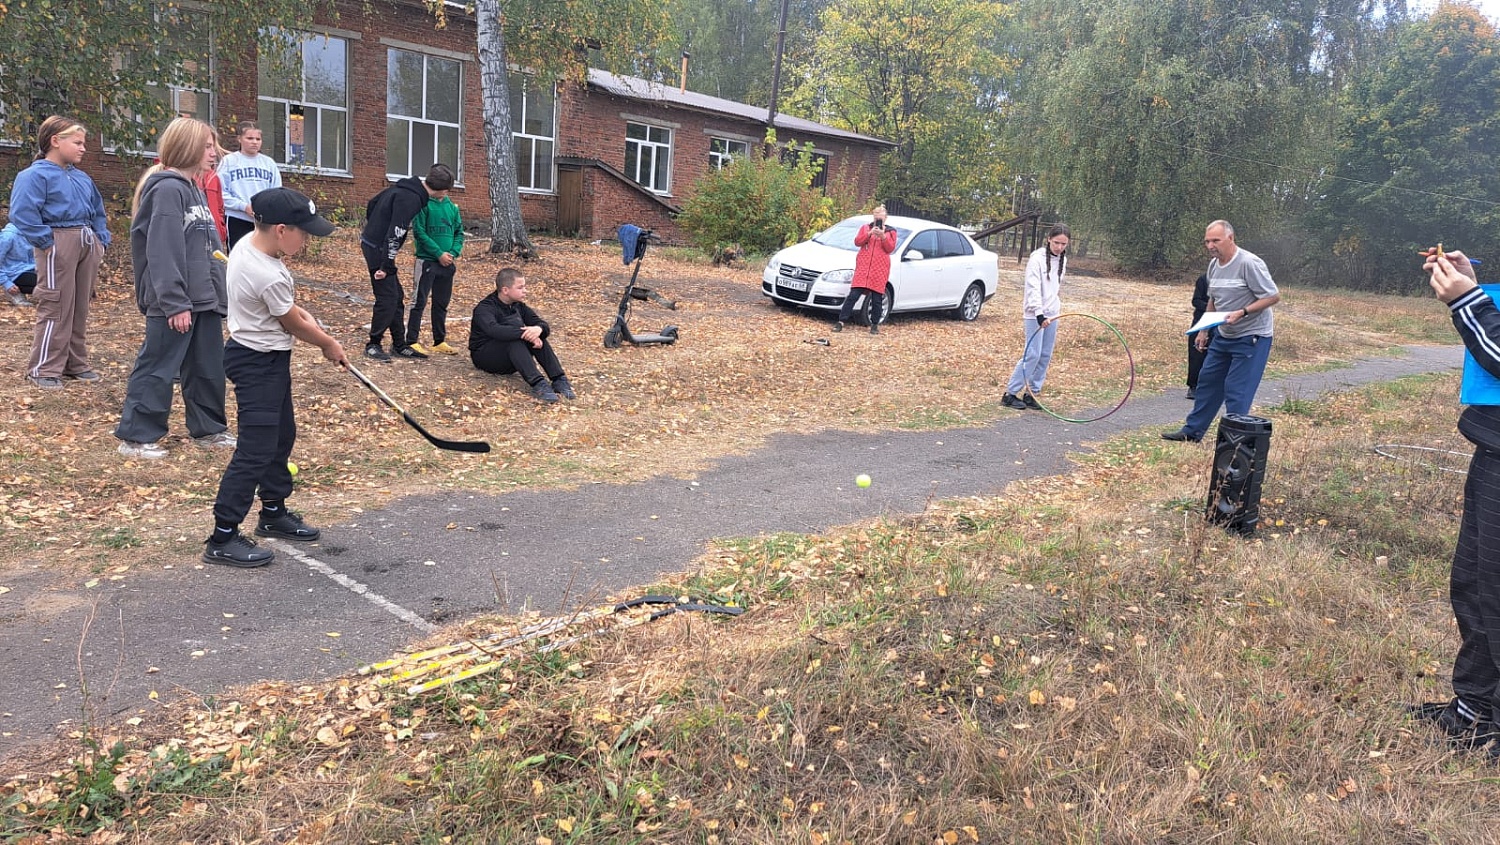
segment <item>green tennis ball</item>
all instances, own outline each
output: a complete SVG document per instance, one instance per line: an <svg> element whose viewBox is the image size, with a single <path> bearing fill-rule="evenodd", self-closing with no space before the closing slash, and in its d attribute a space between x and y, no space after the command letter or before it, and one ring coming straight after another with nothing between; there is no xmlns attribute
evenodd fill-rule
<svg viewBox="0 0 1500 845"><path fill-rule="evenodd" d="M289 473L294 477L298 474L299 470L298 465L294 462L288 461L287 466Z"/></svg>
<svg viewBox="0 0 1500 845"><path fill-rule="evenodd" d="M870 487L872 482L871 477L867 474L861 474L856 477L855 482L858 487L862 488L866 488Z"/></svg>

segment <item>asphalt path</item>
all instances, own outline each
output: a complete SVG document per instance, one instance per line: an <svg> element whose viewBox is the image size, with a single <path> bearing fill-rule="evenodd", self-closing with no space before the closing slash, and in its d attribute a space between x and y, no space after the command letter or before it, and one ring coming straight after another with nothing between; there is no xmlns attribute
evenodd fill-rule
<svg viewBox="0 0 1500 845"><path fill-rule="evenodd" d="M877 516L920 513L932 500L996 494L1015 480L1066 473L1071 455L1124 431L1178 427L1191 405L1179 388L1155 397L1133 399L1115 415L1093 424L1066 424L1038 412L1012 412L989 427L920 432L779 434L753 453L726 458L689 480L664 475L621 484L593 484L570 490L523 490L500 495L447 493L402 499L350 522L324 526L322 543L303 545L276 543L277 563L248 571L164 560L162 569L133 570L128 578L65 589L41 568L7 582L0 609L0 760L33 742L77 729L87 710L91 720L120 718L187 692L214 696L232 686L264 679L300 680L330 677L388 656L445 625L495 611L565 612L689 568L712 539L788 532L817 532ZM1456 370L1463 361L1459 346L1413 346L1397 357L1362 360L1349 367L1263 383L1258 407L1416 374ZM1210 460L1211 444L1183 445ZM855 487L859 472L873 476L871 488Z"/></svg>

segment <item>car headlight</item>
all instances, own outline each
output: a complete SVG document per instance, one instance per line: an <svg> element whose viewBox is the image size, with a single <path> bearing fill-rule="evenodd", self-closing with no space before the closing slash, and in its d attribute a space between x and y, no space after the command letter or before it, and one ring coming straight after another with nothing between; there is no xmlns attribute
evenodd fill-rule
<svg viewBox="0 0 1500 845"><path fill-rule="evenodd" d="M773 258L766 264L766 272L770 275L774 276L779 274L780 266L780 260Z"/></svg>
<svg viewBox="0 0 1500 845"><path fill-rule="evenodd" d="M854 272L852 269L828 271L820 276L820 280L825 282L845 284L852 283Z"/></svg>

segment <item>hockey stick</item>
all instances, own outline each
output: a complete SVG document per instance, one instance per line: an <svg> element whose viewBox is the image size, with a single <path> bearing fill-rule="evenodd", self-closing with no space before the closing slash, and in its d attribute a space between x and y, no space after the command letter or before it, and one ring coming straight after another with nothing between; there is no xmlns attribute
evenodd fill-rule
<svg viewBox="0 0 1500 845"><path fill-rule="evenodd" d="M386 405L400 414L406 423L414 429L433 445L440 449L451 451L474 453L487 453L492 450L490 444L483 441L455 441L438 438L427 431L406 411L351 363L346 362L344 366L353 376L369 389Z"/></svg>
<svg viewBox="0 0 1500 845"><path fill-rule="evenodd" d="M696 612L737 616L745 612L743 607L714 605L691 601L683 602L664 596L647 596L614 606L611 612L615 613L646 604L670 603L663 609L626 619L618 624L602 627L550 642L534 651L536 655L546 654L606 633L618 633L681 612ZM496 654L488 661L469 666L447 675L411 685L406 689L407 695L416 696L438 688L486 674L512 662L514 655Z"/></svg>

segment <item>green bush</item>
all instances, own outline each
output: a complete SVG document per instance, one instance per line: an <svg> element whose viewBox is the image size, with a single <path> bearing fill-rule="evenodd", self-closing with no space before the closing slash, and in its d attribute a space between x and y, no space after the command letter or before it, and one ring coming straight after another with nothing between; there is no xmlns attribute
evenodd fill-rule
<svg viewBox="0 0 1500 845"><path fill-rule="evenodd" d="M765 147L736 159L720 170L712 171L697 182L677 221L693 238L696 245L712 254L732 245L750 254L768 254L786 245L808 237L844 216L839 201L811 186L821 166L812 154L812 145L777 147L774 134L768 132Z"/></svg>

